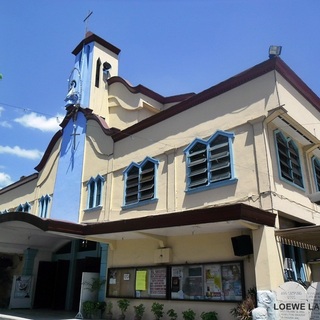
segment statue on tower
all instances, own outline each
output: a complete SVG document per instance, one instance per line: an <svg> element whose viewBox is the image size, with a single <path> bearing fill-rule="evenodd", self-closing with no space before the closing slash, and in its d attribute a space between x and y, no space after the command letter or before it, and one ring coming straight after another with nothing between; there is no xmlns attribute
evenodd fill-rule
<svg viewBox="0 0 320 320"><path fill-rule="evenodd" d="M68 80L68 92L65 99L64 100L66 103L65 107L69 106L70 105L75 105L80 104L81 96L81 87L82 87L80 70L76 68L74 68L71 73Z"/></svg>

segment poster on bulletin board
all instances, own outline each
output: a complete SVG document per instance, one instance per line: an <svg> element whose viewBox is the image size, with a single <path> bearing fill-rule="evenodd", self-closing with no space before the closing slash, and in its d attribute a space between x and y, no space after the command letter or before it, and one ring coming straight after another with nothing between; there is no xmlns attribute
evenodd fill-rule
<svg viewBox="0 0 320 320"><path fill-rule="evenodd" d="M143 291L147 289L147 271L145 270L139 270L137 271L136 272L136 279L135 290L139 291Z"/></svg>

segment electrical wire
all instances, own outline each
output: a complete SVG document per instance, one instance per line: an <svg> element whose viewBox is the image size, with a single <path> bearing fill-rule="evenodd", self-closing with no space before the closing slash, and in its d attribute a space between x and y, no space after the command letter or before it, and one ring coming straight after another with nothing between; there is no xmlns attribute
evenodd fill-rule
<svg viewBox="0 0 320 320"><path fill-rule="evenodd" d="M46 116L52 118L59 118L55 115L54 115L38 111L36 111L32 109L24 107L21 107L5 103L1 102L0 101L0 106L2 105L7 107L15 109L22 110L25 112L28 112Z"/></svg>

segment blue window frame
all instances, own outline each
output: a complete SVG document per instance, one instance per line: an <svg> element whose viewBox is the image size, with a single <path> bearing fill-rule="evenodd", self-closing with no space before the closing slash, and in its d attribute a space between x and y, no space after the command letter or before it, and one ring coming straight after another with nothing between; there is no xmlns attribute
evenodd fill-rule
<svg viewBox="0 0 320 320"><path fill-rule="evenodd" d="M299 187L304 188L301 165L298 148L292 139L285 137L281 131L277 130L275 132L275 137L277 153L279 170L280 177L284 180L293 184Z"/></svg>
<svg viewBox="0 0 320 320"><path fill-rule="evenodd" d="M218 187L237 182L236 181L233 162L233 157L232 142L234 138L234 134L229 132L218 131L207 140L197 138L184 150L186 157L186 164L187 168L186 176L187 192L196 191L200 191L205 189Z"/></svg>
<svg viewBox="0 0 320 320"><path fill-rule="evenodd" d="M102 196L102 190L105 180L101 175L97 175L96 179L92 177L88 182L87 185L88 195L87 208L89 209L101 206Z"/></svg>
<svg viewBox="0 0 320 320"><path fill-rule="evenodd" d="M320 191L320 160L318 158L314 157L312 157L312 163L314 178L316 189L317 193L318 192Z"/></svg>
<svg viewBox="0 0 320 320"><path fill-rule="evenodd" d="M285 281L300 281L305 282L307 279L307 265L306 260L305 253L304 249L297 247L285 244L284 246L283 244L284 262L284 275Z"/></svg>
<svg viewBox="0 0 320 320"><path fill-rule="evenodd" d="M124 174L125 189L124 200L124 206L138 205L157 200L156 195L156 186L157 168L159 163L157 160L147 157L143 162L139 163L133 162L125 169Z"/></svg>
<svg viewBox="0 0 320 320"><path fill-rule="evenodd" d="M49 204L51 200L51 197L48 195L44 195L46 196L42 196L39 200L39 213L38 215L42 218L47 218L48 214Z"/></svg>
<svg viewBox="0 0 320 320"><path fill-rule="evenodd" d="M29 213L31 208L31 206L27 201L25 204L21 204L17 207L16 211L24 212Z"/></svg>

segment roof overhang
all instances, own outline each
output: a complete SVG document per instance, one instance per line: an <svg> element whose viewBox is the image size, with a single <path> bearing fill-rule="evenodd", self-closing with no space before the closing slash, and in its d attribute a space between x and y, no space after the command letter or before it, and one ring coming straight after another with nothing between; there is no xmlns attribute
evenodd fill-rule
<svg viewBox="0 0 320 320"><path fill-rule="evenodd" d="M309 250L318 251L320 247L320 226L308 226L304 227L301 227L285 229L276 230L275 233L277 239L280 243L291 245Z"/></svg>
<svg viewBox="0 0 320 320"><path fill-rule="evenodd" d="M73 238L83 239L106 243L115 246L117 240L140 239L152 238L159 241L161 247L165 246L167 237L226 232L231 232L257 229L263 225L274 227L276 215L244 204L237 204L226 206L218 206L209 208L190 210L131 219L126 219L118 221L100 222L89 224L79 224L49 219L43 219L31 214L19 212L8 213L0 215L0 251L4 252L2 249L3 243L6 248L12 247L18 248L22 251L30 247L41 249L47 248L51 251L55 251L67 241Z"/></svg>

